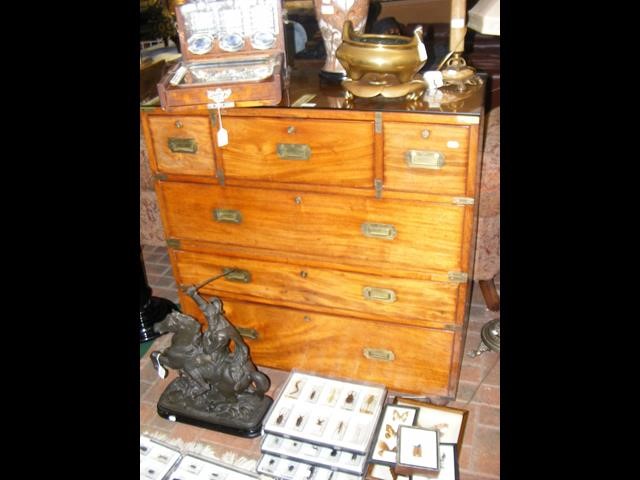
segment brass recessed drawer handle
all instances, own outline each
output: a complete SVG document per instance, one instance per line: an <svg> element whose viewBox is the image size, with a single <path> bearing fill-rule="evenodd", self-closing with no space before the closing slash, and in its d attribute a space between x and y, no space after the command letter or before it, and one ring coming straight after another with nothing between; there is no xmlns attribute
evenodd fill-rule
<svg viewBox="0 0 640 480"><path fill-rule="evenodd" d="M241 212L237 210L223 209L215 209L213 214L215 221L223 223L234 223L238 224L242 222L242 216Z"/></svg>
<svg viewBox="0 0 640 480"><path fill-rule="evenodd" d="M222 272L225 274L224 279L228 281L244 283L251 283L251 276L250 272L246 270L242 270L234 268L225 267Z"/></svg>
<svg viewBox="0 0 640 480"><path fill-rule="evenodd" d="M395 291L389 289L374 287L364 287L362 293L365 300L378 301L386 303L391 303L395 302L397 298Z"/></svg>
<svg viewBox="0 0 640 480"><path fill-rule="evenodd" d="M286 160L309 160L311 153L311 147L307 144L297 144L277 143L277 154L281 159Z"/></svg>
<svg viewBox="0 0 640 480"><path fill-rule="evenodd" d="M445 165L445 158L443 153L437 151L415 150L409 150L405 152L405 163L411 168L440 169Z"/></svg>
<svg viewBox="0 0 640 480"><path fill-rule="evenodd" d="M168 139L168 145L170 150L175 153L197 153L197 141L193 138L178 138L172 137Z"/></svg>
<svg viewBox="0 0 640 480"><path fill-rule="evenodd" d="M259 336L257 329L241 327L236 327L241 336L252 340L257 340Z"/></svg>
<svg viewBox="0 0 640 480"><path fill-rule="evenodd" d="M363 354L365 358L373 360L390 361L394 361L395 357L394 352L390 350L373 348L365 347L363 350Z"/></svg>
<svg viewBox="0 0 640 480"><path fill-rule="evenodd" d="M363 223L361 226L361 231L366 237L383 239L392 240L397 236L397 230L393 225L389 224L367 223Z"/></svg>

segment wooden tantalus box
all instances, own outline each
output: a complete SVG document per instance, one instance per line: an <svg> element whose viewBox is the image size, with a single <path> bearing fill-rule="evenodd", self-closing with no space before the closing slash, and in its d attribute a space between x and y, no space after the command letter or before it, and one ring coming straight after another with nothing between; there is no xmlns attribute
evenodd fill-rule
<svg viewBox="0 0 640 480"><path fill-rule="evenodd" d="M227 106L257 106L276 105L281 101L282 89L282 69L286 66L284 33L281 5L281 0L201 0L181 2L176 7L176 17L182 57L182 62L168 72L157 86L162 107L169 111L185 109L216 108L212 105L226 102Z"/></svg>

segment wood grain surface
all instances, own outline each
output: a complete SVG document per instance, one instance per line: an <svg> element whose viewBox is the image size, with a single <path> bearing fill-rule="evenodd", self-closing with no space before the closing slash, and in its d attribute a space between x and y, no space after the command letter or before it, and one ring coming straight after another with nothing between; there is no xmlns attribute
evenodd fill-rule
<svg viewBox="0 0 640 480"><path fill-rule="evenodd" d="M374 131L373 122L308 119L254 118L230 117L224 119L223 123L229 134L229 144L220 149L222 164L227 179L235 179L265 180L279 182L291 182L360 187L371 187L373 183L373 167ZM311 153L308 160L284 160L277 152L278 144L308 145Z"/></svg>
<svg viewBox="0 0 640 480"><path fill-rule="evenodd" d="M384 175L385 189L402 191L421 192L459 196L465 196L468 163L469 141L469 127L432 124L426 124L387 122L384 126ZM439 152L444 158L444 166L439 169L431 169L410 167L405 160L405 155L411 150L426 152ZM422 138L425 131L427 138Z"/></svg>
<svg viewBox="0 0 640 480"><path fill-rule="evenodd" d="M446 396L450 393L448 389L454 333L447 330L421 328L391 324L252 303L227 300L224 304L224 310L228 318L235 326L246 329L254 329L258 338L254 340L245 338L250 350L252 360L259 365L288 370L292 368L345 378L364 379L386 385L390 389L410 393L429 394ZM392 352L395 358L391 361L367 358L364 354L365 348ZM186 313L203 319L194 302L187 298L182 301Z"/></svg>
<svg viewBox="0 0 640 480"><path fill-rule="evenodd" d="M215 175L211 121L208 117L185 115L168 117L160 116L147 116L151 136L151 142L152 152L150 156L157 171L165 173L175 173L191 175L206 175L211 176ZM173 152L169 146L169 138L194 139L197 145L197 151L193 153L185 153Z"/></svg>
<svg viewBox="0 0 640 480"><path fill-rule="evenodd" d="M461 246L464 208L458 206L404 201L306 193L298 195L288 191L241 188L226 188L215 185L194 184L157 181L157 191L162 200L166 236L229 244L262 249L291 251L340 260L348 264L354 262L383 263L411 268L447 271L459 271L461 266ZM398 234L393 240L366 237L361 230L364 223L392 225ZM223 223L213 220L215 209L233 210L241 213L242 223Z"/></svg>
<svg viewBox="0 0 640 480"><path fill-rule="evenodd" d="M181 285L198 284L228 268L244 270L250 274L250 282L246 283L224 279L220 279L202 288L202 292L223 298L240 297L257 301L314 310L335 311L345 315L364 316L385 321L423 326L435 323L454 324L459 283L438 282L370 275L282 263L252 260L184 251L174 251L176 280ZM367 287L390 290L395 294L395 301L390 302L367 298L364 293Z"/></svg>

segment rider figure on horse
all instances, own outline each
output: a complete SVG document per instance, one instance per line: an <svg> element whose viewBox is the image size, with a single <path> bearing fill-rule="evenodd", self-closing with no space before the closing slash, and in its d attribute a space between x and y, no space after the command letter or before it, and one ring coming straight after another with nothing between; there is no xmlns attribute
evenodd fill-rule
<svg viewBox="0 0 640 480"><path fill-rule="evenodd" d="M198 292L196 286L191 286L185 291L196 303L205 316L208 326L202 337L202 346L204 352L216 366L221 366L223 362L229 362L232 366L243 367L249 360L249 349L243 338L224 315L222 311L221 301L214 296L211 301L206 301ZM229 346L233 340L235 348L232 354ZM237 385L238 391L247 386Z"/></svg>

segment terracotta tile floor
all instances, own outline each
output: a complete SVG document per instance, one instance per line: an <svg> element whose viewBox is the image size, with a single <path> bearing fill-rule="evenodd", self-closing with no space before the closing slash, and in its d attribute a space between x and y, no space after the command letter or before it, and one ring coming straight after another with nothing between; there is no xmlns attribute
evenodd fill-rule
<svg viewBox="0 0 640 480"><path fill-rule="evenodd" d="M472 358L465 354L476 349L480 340L480 331L484 323L499 316L499 312L491 312L486 309L478 288L473 291L471 313L457 398L449 406L467 409L469 413L462 450L459 457L460 480L487 480L500 479L500 354L493 352L486 352L478 357ZM140 401L141 431L167 436L186 442L196 442L210 447L216 452L227 451L231 448L237 455L251 459L258 459L260 437L254 439L243 439L203 429L170 422L158 416L155 407L158 397L169 381L160 380L152 369L147 352L140 362ZM143 245L143 252L148 280L154 295L178 302L177 289L172 273L166 249L162 247ZM270 369L263 369L272 380L272 387L270 395L274 394L289 373ZM169 336L159 338L153 347L160 347L168 341ZM499 276L496 282L499 289Z"/></svg>

